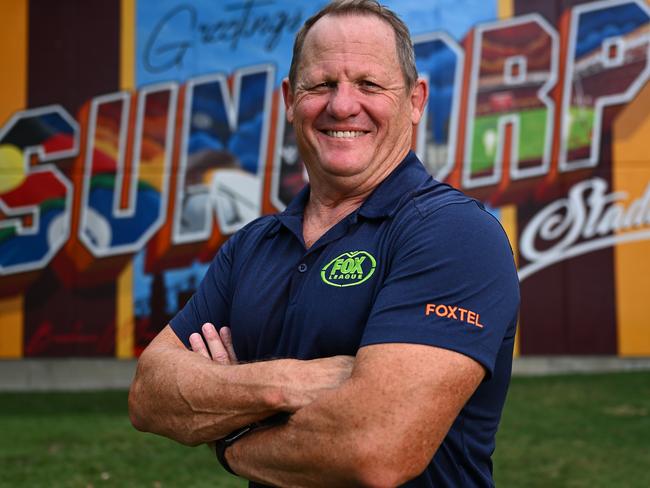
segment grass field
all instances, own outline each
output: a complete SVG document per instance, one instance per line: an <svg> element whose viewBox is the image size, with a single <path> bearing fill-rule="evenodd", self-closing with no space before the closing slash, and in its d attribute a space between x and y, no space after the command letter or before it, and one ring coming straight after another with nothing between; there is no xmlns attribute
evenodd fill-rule
<svg viewBox="0 0 650 488"><path fill-rule="evenodd" d="M498 487L650 487L650 372L620 374L519 378L513 380L499 436L495 458L495 476ZM100 392L96 393L0 393L0 487L244 487L246 483L223 472L205 447L187 448L156 436L136 432L131 427L126 414L126 392Z"/></svg>

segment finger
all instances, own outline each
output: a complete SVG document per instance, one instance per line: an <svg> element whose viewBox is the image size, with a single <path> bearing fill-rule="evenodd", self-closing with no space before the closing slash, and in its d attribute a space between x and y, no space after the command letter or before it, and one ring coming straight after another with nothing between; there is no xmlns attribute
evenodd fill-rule
<svg viewBox="0 0 650 488"><path fill-rule="evenodd" d="M219 335L232 363L237 363L238 361L233 345L231 332L229 327L223 326L219 331Z"/></svg>
<svg viewBox="0 0 650 488"><path fill-rule="evenodd" d="M213 361L214 361L220 364L226 365L230 364L230 360L228 354L216 329L212 323L205 323L202 328L203 334L205 338Z"/></svg>
<svg viewBox="0 0 650 488"><path fill-rule="evenodd" d="M205 357L211 360L210 354L201 336L202 335L198 333L194 333L190 335L189 340L192 351L196 352Z"/></svg>

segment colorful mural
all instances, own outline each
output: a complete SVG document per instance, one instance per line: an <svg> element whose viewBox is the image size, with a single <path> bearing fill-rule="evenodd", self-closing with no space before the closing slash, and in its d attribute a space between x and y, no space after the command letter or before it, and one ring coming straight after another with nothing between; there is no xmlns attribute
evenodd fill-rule
<svg viewBox="0 0 650 488"><path fill-rule="evenodd" d="M0 77L0 358L94 356L135 357L193 293L213 255L228 236L259 215L282 210L306 181L291 127L285 123L279 84L288 71L293 36L303 21L325 3L294 0L234 0L230 1L124 0L90 5L80 0L56 4L43 0L18 0L1 5L0 59L8 76ZM644 0L430 0L386 1L411 27L419 72L432 86L427 110L412 145L433 175L486 202L508 232L518 263L523 294L516 355L650 355L650 152L646 147L650 131L650 4Z"/></svg>

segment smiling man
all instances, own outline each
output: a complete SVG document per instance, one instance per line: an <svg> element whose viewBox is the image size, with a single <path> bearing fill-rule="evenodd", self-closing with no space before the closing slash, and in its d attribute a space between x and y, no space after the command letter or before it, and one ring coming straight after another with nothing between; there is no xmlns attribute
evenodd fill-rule
<svg viewBox="0 0 650 488"><path fill-rule="evenodd" d="M132 421L138 429L161 434L190 445L210 442L225 468L252 481L251 486L373 486L464 487L493 485L491 455L509 381L519 296L516 272L507 239L497 221L477 202L432 179L410 149L414 127L420 121L427 97L427 84L417 77L408 29L392 12L371 0L344 0L331 3L306 22L296 38L290 75L282 84L288 121L292 123L310 183L282 213L257 219L232 237L220 250L195 295L141 355L129 402Z"/></svg>

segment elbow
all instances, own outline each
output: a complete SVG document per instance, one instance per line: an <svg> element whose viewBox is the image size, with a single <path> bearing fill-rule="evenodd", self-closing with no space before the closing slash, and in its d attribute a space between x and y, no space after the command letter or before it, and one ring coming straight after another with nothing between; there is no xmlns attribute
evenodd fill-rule
<svg viewBox="0 0 650 488"><path fill-rule="evenodd" d="M421 471L417 472L409 471L401 467L374 466L366 468L359 467L355 473L356 483L360 486L371 488L393 488L404 484L419 475Z"/></svg>
<svg viewBox="0 0 650 488"><path fill-rule="evenodd" d="M415 452L412 446L403 446L404 450L392 449L379 442L370 442L365 446L360 448L355 463L355 476L357 483L361 486L375 488L384 488L400 486L418 476L425 470L431 459L426 457L422 452Z"/></svg>
<svg viewBox="0 0 650 488"><path fill-rule="evenodd" d="M188 430L174 429L173 423L171 426L157 417L155 412L147 409L148 401L148 393L145 386L146 382L140 379L136 376L130 388L128 398L128 412L130 421L133 427L138 431L152 433L164 436L176 441L184 445L193 447L205 442L198 437L197 433ZM171 417L166 418L169 421Z"/></svg>
<svg viewBox="0 0 650 488"><path fill-rule="evenodd" d="M152 422L155 411L151 411L152 398L158 397L151 390L152 385L156 383L152 377L151 371L155 371L155 366L150 364L148 351L146 348L138 360L136 371L129 389L128 402L128 412L130 421L134 428L143 432L154 432Z"/></svg>
<svg viewBox="0 0 650 488"><path fill-rule="evenodd" d="M187 415L179 415L164 406L168 399L156 378L155 372L157 365L148 359L154 356L150 356L145 349L139 360L136 373L129 389L128 400L128 413L131 424L138 431L156 434L166 437L187 446L193 447L212 440L203 438L205 434L200 430L192 429L192 425L187 423Z"/></svg>
<svg viewBox="0 0 650 488"><path fill-rule="evenodd" d="M133 381L129 390L128 401L128 412L130 421L133 427L139 431L145 432L148 431L147 426L145 413L142 411L141 388L141 384L136 375L136 377Z"/></svg>

